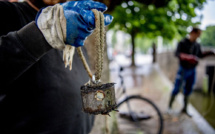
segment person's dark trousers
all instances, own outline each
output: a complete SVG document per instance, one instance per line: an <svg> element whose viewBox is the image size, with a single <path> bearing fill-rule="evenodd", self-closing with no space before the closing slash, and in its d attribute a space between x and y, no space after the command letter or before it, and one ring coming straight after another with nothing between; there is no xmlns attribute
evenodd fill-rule
<svg viewBox="0 0 215 134"><path fill-rule="evenodd" d="M171 109L176 96L179 92L182 85L183 83L184 85L184 92L183 90L184 98L184 106L182 110L182 112L186 112L187 114L187 107L189 95L192 93L193 86L195 82L196 73L195 68L188 69L184 68L181 66L180 65L177 73L175 82L173 91L172 92L171 97L169 103L169 108Z"/></svg>

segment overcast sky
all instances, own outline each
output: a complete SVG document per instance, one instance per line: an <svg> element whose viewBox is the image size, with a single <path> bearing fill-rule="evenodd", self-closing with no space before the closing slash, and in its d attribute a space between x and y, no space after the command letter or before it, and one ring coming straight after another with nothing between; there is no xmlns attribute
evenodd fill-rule
<svg viewBox="0 0 215 134"><path fill-rule="evenodd" d="M215 25L215 0L207 0L207 2L208 3L204 4L204 6L203 10L199 11L202 15L203 13L203 16L202 23L200 27L201 29L205 29L207 27L205 26L211 25Z"/></svg>

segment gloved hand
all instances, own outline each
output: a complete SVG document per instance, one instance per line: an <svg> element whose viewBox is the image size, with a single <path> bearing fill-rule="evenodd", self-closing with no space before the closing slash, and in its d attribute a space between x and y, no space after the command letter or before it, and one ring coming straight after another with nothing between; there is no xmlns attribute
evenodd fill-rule
<svg viewBox="0 0 215 134"><path fill-rule="evenodd" d="M36 19L36 23L39 28L42 32L48 43L53 47L58 49L62 49L65 47L65 43L76 47L83 46L86 38L88 36L92 33L95 27L95 18L93 12L90 10L95 9L96 9L102 12L103 12L108 8L102 3L91 1L71 1L61 4L56 4L56 5L45 8L39 12ZM113 18L111 15L105 14L104 15L105 26L111 23Z"/></svg>

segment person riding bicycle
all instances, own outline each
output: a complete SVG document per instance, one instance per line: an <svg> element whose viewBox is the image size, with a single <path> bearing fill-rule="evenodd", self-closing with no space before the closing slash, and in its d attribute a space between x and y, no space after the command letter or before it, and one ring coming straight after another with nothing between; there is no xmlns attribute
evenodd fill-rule
<svg viewBox="0 0 215 134"><path fill-rule="evenodd" d="M189 34L189 37L184 39L179 42L175 53L179 60L179 66L175 81L173 91L172 89L171 97L169 103L169 110L173 109L172 108L173 101L174 101L176 96L179 92L182 85L184 82L184 92L183 90L184 98L184 104L183 108L181 112L187 114L190 118L191 116L187 111L188 98L192 92L195 81L196 73L196 67L198 64L199 58L202 58L210 55L214 55L214 52L210 51L206 52L202 52L200 46L200 44L195 41L200 37L201 33L201 31L199 28L195 28L195 26Z"/></svg>

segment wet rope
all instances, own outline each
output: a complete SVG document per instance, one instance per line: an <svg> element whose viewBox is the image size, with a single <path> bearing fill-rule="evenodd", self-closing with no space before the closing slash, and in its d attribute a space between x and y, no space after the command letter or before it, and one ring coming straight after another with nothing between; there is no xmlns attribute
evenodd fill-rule
<svg viewBox="0 0 215 134"><path fill-rule="evenodd" d="M105 40L104 42L105 37L104 39L105 35L105 31L104 20L104 16L102 12L100 12L100 23L101 21L100 26L100 47L101 51L100 55L101 59L100 64L100 76L99 74L98 79L101 79L101 74L103 69L103 65L104 53L104 48Z"/></svg>
<svg viewBox="0 0 215 134"><path fill-rule="evenodd" d="M103 61L104 45L104 18L103 13L98 11L99 10L94 9L92 10L95 16L96 27L94 33L95 31L95 39L96 53L97 57L96 58L96 63L95 68L96 72L95 73L95 77L96 81L99 81L100 80L103 67Z"/></svg>
<svg viewBox="0 0 215 134"><path fill-rule="evenodd" d="M104 24L104 17L103 13L95 9L92 10L95 16L95 31L94 29L95 37L95 44L96 56L95 73L95 79L97 82L101 79L101 75L103 67L103 62L104 46L104 37L105 33ZM78 53L87 72L90 78L92 79L92 74L88 64L87 63L85 58L81 49L81 47L77 47Z"/></svg>
<svg viewBox="0 0 215 134"><path fill-rule="evenodd" d="M92 74L88 64L87 63L87 62L83 54L81 47L78 47L77 50L79 56L84 66L84 67L88 74L91 79L92 79Z"/></svg>
<svg viewBox="0 0 215 134"><path fill-rule="evenodd" d="M95 82L100 82L102 70L103 70L103 66L104 48L104 38L105 34L104 21L104 17L103 13L95 9L93 9L92 12L94 13L95 17L95 31L94 29L95 37L95 46L96 56L95 73ZM77 51L87 72L90 78L92 79L92 74L88 64L87 63L85 58L81 49L81 47L79 47L78 46ZM105 130L106 134L109 134L108 124L108 120L106 115L105 118Z"/></svg>

